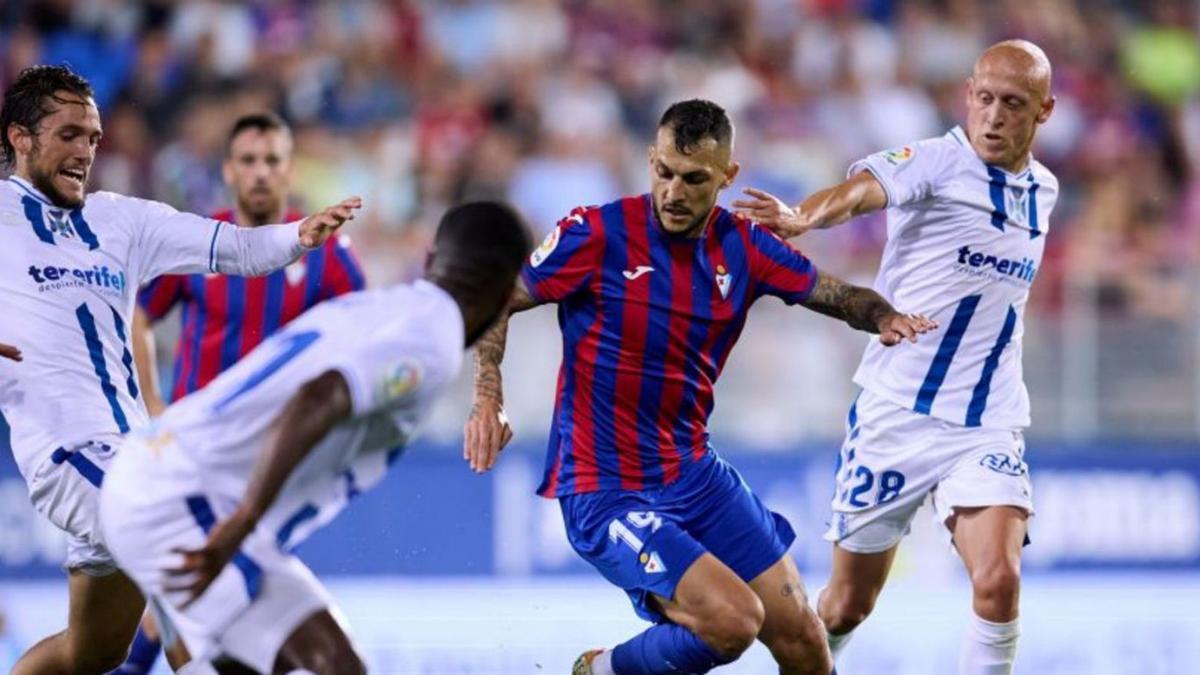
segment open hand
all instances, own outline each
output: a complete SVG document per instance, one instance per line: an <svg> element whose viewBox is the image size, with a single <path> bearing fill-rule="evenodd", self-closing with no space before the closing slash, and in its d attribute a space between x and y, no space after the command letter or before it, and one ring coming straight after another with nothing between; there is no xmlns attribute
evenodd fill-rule
<svg viewBox="0 0 1200 675"><path fill-rule="evenodd" d="M345 222L354 219L354 211L362 207L362 200L358 197L351 197L324 209L310 216L301 222L299 229L300 244L308 248L315 248L321 245L341 227Z"/></svg>
<svg viewBox="0 0 1200 675"><path fill-rule="evenodd" d="M886 346L894 346L906 339L912 343L916 343L918 335L934 330L938 327L937 323L920 314L906 314L896 312L885 315L878 323L880 342Z"/></svg>
<svg viewBox="0 0 1200 675"><path fill-rule="evenodd" d="M202 595L234 556L244 539L254 528L253 521L239 510L229 518L218 523L213 527L204 546L196 550L175 549L171 552L183 555L183 562L180 567L164 570L169 580L165 589L168 593L185 592L189 595L180 608L185 608Z"/></svg>
<svg viewBox="0 0 1200 675"><path fill-rule="evenodd" d="M800 213L781 200L767 192L753 188L746 188L742 191L750 198L734 200L732 204L737 214L741 215L770 230L780 237L786 239L800 235L812 228L805 223Z"/></svg>
<svg viewBox="0 0 1200 675"><path fill-rule="evenodd" d="M464 439L463 458L467 460L472 470L478 473L484 473L494 467L500 451L509 443L513 436L513 432L499 402L491 398L478 398L464 427Z"/></svg>

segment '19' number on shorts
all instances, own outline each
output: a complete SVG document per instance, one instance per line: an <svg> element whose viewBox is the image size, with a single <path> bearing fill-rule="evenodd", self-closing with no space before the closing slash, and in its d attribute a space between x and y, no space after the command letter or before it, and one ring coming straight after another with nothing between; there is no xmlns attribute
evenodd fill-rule
<svg viewBox="0 0 1200 675"><path fill-rule="evenodd" d="M875 504L880 505L892 501L898 497L905 483L905 477L902 473L892 470L886 470L879 475L879 488ZM860 498L873 489L875 482L875 474L868 468L864 466L858 466L852 475L861 481L847 493L848 503L852 506L862 508L870 506L868 502Z"/></svg>
<svg viewBox="0 0 1200 675"><path fill-rule="evenodd" d="M625 543L636 552L640 552L644 545L642 539L635 534L620 518L611 521L608 529L609 539L615 542L619 540ZM658 516L652 511L638 512L628 512L625 517L633 527L642 530L649 528L651 534L662 526L662 518Z"/></svg>

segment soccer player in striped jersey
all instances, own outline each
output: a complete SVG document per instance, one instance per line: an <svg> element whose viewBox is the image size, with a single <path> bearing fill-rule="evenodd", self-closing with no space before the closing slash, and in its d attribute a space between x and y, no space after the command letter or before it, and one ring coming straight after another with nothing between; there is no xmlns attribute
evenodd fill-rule
<svg viewBox="0 0 1200 675"><path fill-rule="evenodd" d="M176 400L201 388L283 326L319 302L364 288L364 276L345 235L330 239L289 266L257 278L214 274L164 275L153 280L139 292L131 339L143 399L150 415L155 418L165 407L157 373L155 336L149 325L160 320L176 306L181 306L182 326L176 349L171 400ZM212 218L252 228L303 217L286 206L292 174L292 133L284 120L272 113L251 113L237 118L229 133L222 170L223 179L234 199L234 208L216 213ZM149 672L160 651L158 635L149 612L125 662L116 673L136 675ZM170 656L173 663L187 660L183 653Z"/></svg>
<svg viewBox="0 0 1200 675"><path fill-rule="evenodd" d="M886 351L869 344L854 379L863 390L850 409L847 435L841 451L832 521L827 536L834 544L833 573L818 602L835 657L872 608L885 581L899 543L920 504L931 493L937 517L950 534L972 581L974 615L959 652L961 674L1002 675L1011 672L1017 648L1020 556L1033 506L1022 431L1031 421L1021 362L1024 309L1039 266L1058 189L1057 179L1029 153L1036 131L1052 114L1051 66L1041 48L1022 40L995 44L980 56L967 83L967 129L955 128L944 136L872 155L851 165L846 182L814 194L793 210L769 194L750 189L751 199L734 202L741 211L788 237L837 224L862 213L887 209L888 237L875 288L890 300L921 311L940 321L942 329L911 349Z"/></svg>
<svg viewBox="0 0 1200 675"><path fill-rule="evenodd" d="M575 674L701 673L734 660L758 638L768 646L784 674L830 673L831 661L818 620L807 605L799 572L786 552L795 536L787 521L769 510L709 445L707 421L713 406L713 387L755 299L768 294L841 319L893 346L933 327L924 317L901 314L873 290L848 285L823 271L772 233L715 205L718 193L733 181L739 168L732 160L733 128L723 109L705 100L676 102L663 115L649 157L652 193L577 210L558 224L525 266L509 313L550 302L558 303L564 348L541 495L560 500L569 539L577 553L628 594L639 616L658 624L614 649L587 652L575 663ZM499 365L503 355L507 315L477 346L476 406L465 430L464 454L476 472L489 470L512 432L503 420Z"/></svg>
<svg viewBox="0 0 1200 675"><path fill-rule="evenodd" d="M19 349L21 360L0 359L0 408L11 428L11 446L35 508L68 535L69 608L68 629L36 644L14 666L16 675L101 673L117 666L124 657L145 604L137 588L115 566L97 526L96 504L105 469L120 448L122 434L147 422L127 339L137 287L160 274L207 271L254 275L280 268L328 239L360 204L355 197L302 221L249 229L176 211L167 205L105 192L87 194L86 184L103 131L89 83L63 66L38 66L24 70L7 89L0 112L0 147L14 174L0 183L0 316L0 342Z"/></svg>
<svg viewBox="0 0 1200 675"><path fill-rule="evenodd" d="M346 236L332 238L287 267L261 277L248 278L211 274L165 275L150 282L139 292L133 339L143 393L149 413L154 417L164 406L153 359L154 335L146 329L178 306L182 309L181 333L176 347L170 399L175 401L205 385L269 336L318 302L364 288L364 275ZM213 214L215 219L250 227L293 220L301 216L287 206L292 174L292 137L288 125L274 113L252 113L238 118L228 135L222 177L234 200L234 208Z"/></svg>

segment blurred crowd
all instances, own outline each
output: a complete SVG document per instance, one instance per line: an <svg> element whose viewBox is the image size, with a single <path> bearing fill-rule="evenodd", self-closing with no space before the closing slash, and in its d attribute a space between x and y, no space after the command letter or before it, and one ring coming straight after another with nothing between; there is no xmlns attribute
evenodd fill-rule
<svg viewBox="0 0 1200 675"><path fill-rule="evenodd" d="M29 64L67 62L94 82L106 132L92 186L158 199L204 213L228 205L218 172L226 131L234 116L253 109L276 109L294 125L297 143L295 193L300 208L318 206L348 194L361 194L369 206L352 232L375 284L413 276L432 226L446 205L468 197L510 198L542 232L573 207L647 189L645 154L659 113L674 99L706 96L726 106L737 126L741 178L723 199L752 184L791 200L839 179L850 161L879 149L943 133L963 116L963 82L977 53L996 39L1021 36L1039 43L1052 58L1057 111L1042 132L1034 154L1060 176L1062 191L1036 293L1035 312L1055 312L1069 299L1072 284L1091 288L1105 312L1183 320L1194 312L1194 266L1200 256L1200 63L1197 3L1040 0L266 0L249 2L206 0L8 0L0 5L0 86ZM867 281L877 263L883 232L878 217L800 241L824 267Z"/></svg>

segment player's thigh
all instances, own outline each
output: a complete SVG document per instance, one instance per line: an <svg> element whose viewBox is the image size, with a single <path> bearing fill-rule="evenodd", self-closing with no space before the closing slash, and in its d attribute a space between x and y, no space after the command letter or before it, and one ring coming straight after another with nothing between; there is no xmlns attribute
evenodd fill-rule
<svg viewBox="0 0 1200 675"><path fill-rule="evenodd" d="M773 649L782 643L799 642L802 646L821 650L824 643L824 632L816 615L809 606L802 578L792 558L786 555L751 582L750 586L764 606L764 622L759 636L761 641Z"/></svg>
<svg viewBox="0 0 1200 675"><path fill-rule="evenodd" d="M319 675L359 675L366 672L365 666L346 631L333 613L327 610L320 610L303 621L287 639L279 651L273 671L277 675L284 675L298 669L306 670Z"/></svg>
<svg viewBox="0 0 1200 675"><path fill-rule="evenodd" d="M955 547L973 579L980 573L1019 574L1020 566L1020 556L1026 537L1028 522L1028 514L1023 508L1005 505L957 509L950 522L952 529Z"/></svg>
<svg viewBox="0 0 1200 675"><path fill-rule="evenodd" d="M123 654L133 639L145 605L142 594L134 582L119 570L103 576L95 576L81 570L72 570L69 574L69 613L67 635L72 650L83 656L96 656L110 652Z"/></svg>
<svg viewBox="0 0 1200 675"><path fill-rule="evenodd" d="M676 586L673 598L654 594L652 601L658 610L669 620L690 629L711 644L722 642L716 634L741 630L743 622L756 624L751 635L757 632L763 613L762 604L752 589L727 566L710 553L705 553L687 568Z"/></svg>

